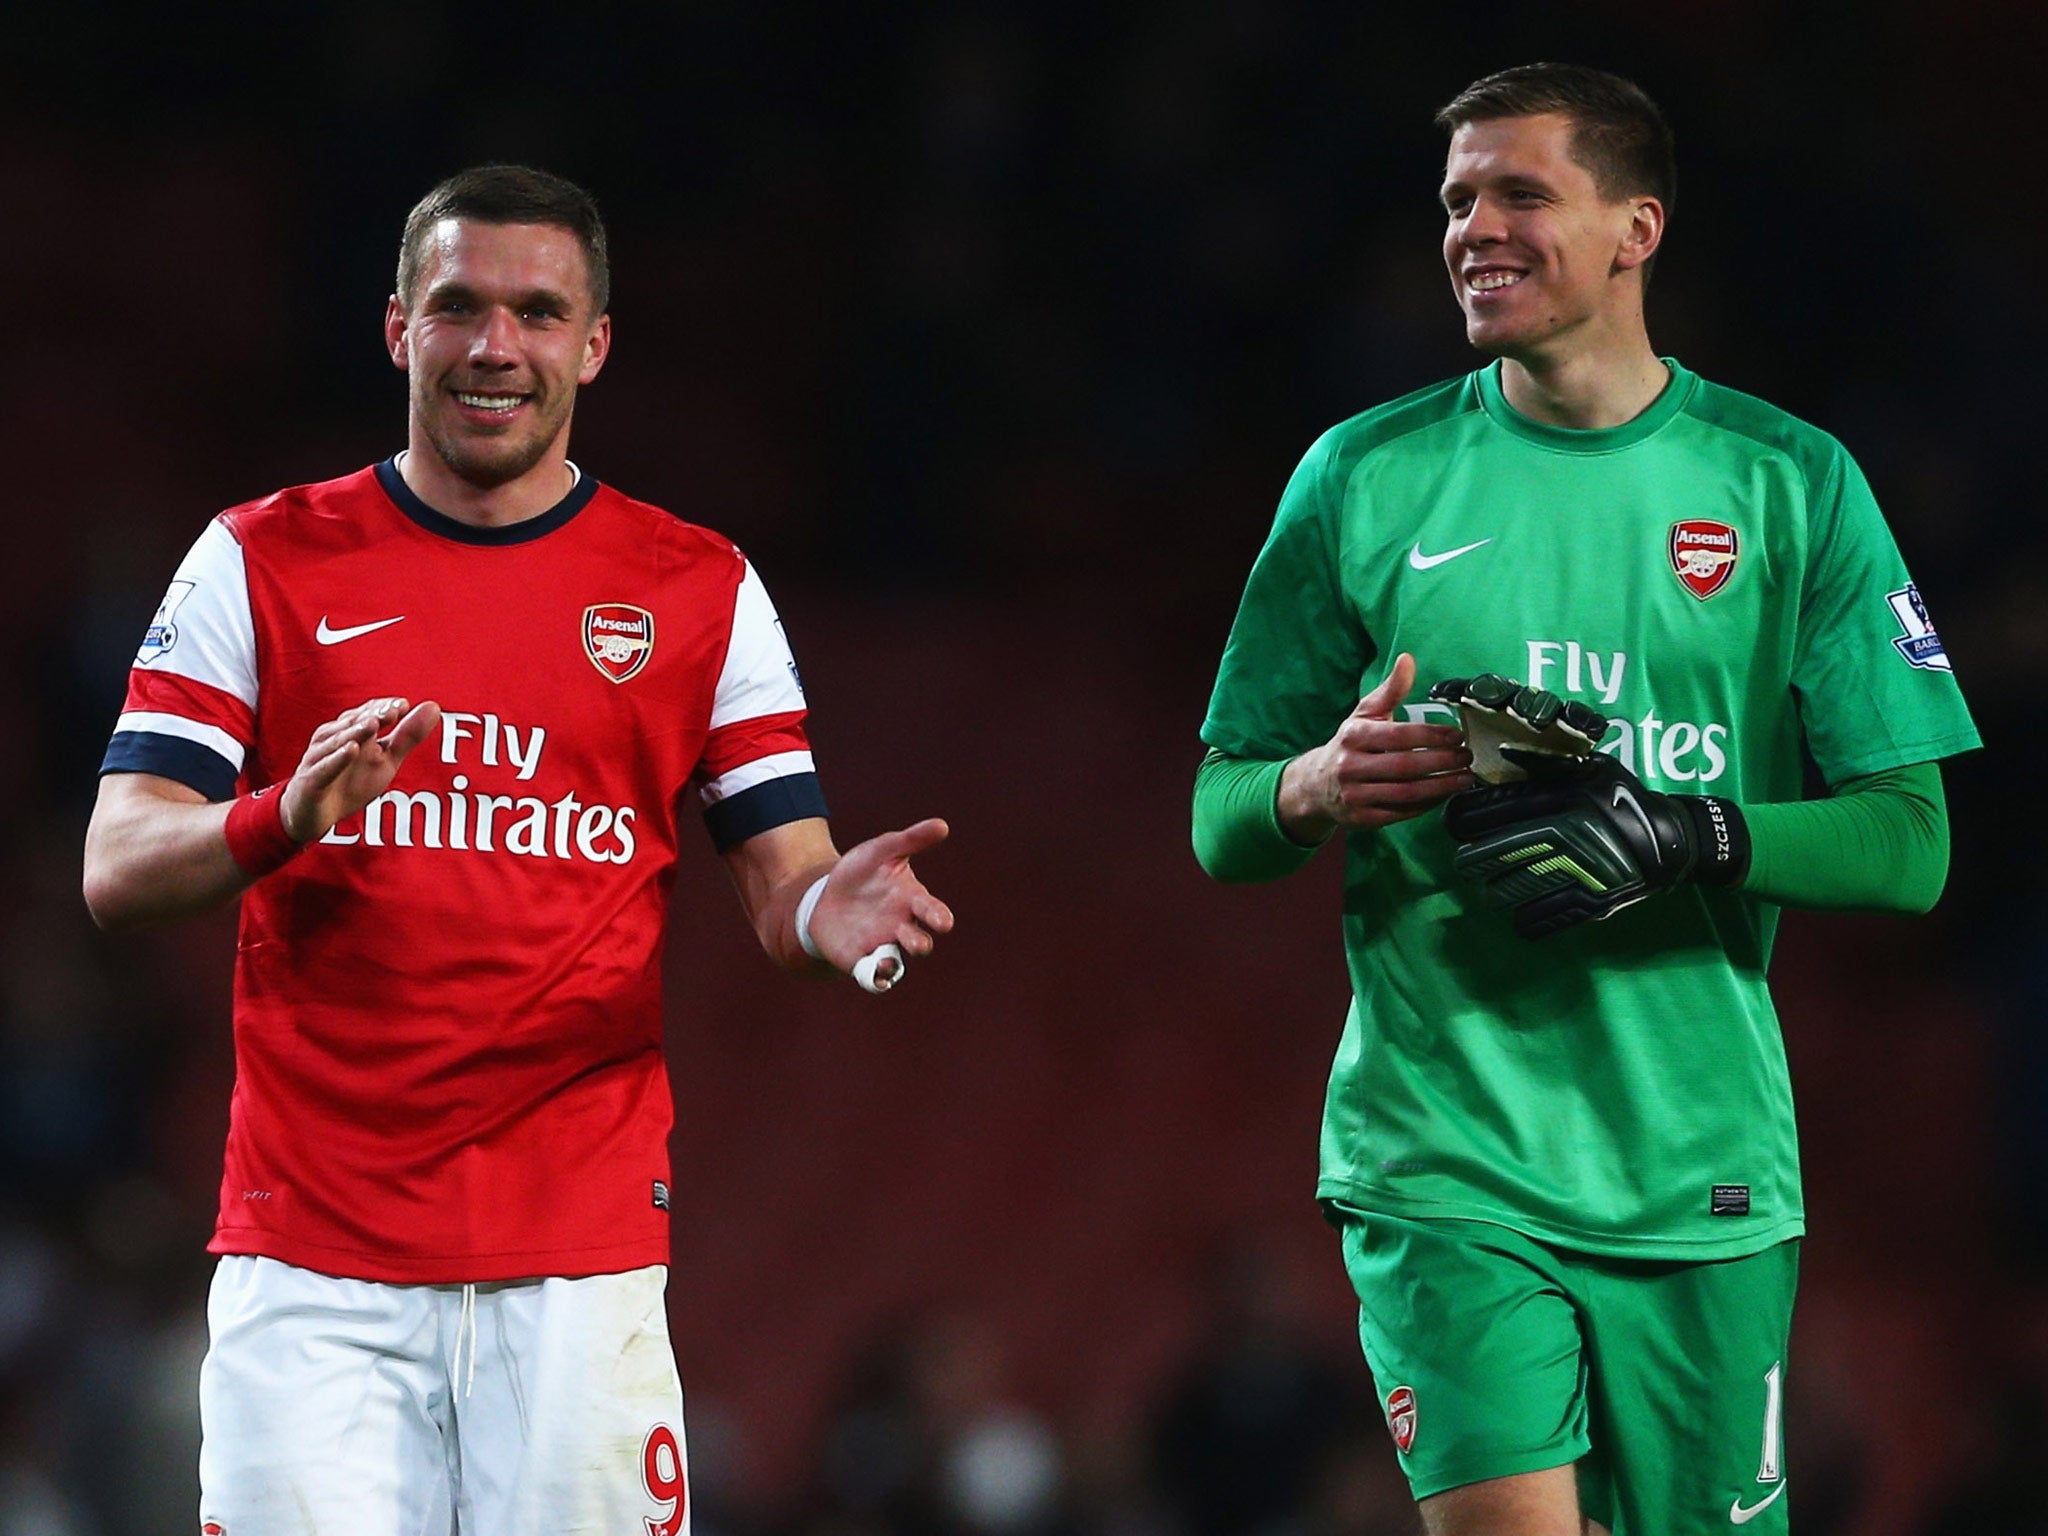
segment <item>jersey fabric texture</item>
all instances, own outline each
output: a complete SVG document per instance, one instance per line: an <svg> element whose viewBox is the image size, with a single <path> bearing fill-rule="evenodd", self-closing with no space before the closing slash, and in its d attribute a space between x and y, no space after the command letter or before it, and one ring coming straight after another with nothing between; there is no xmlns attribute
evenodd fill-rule
<svg viewBox="0 0 2048 1536"><path fill-rule="evenodd" d="M667 1262L670 1090L663 1061L660 956L682 804L694 798L720 847L824 809L803 728L802 689L768 594L730 542L585 477L547 514L500 529L477 529L435 513L409 491L393 462L229 510L208 526L181 567L140 651L104 770L162 774L217 800L289 777L316 727L366 699L437 700L444 718L383 795L242 896L234 998L237 1067L214 1252L267 1256L331 1274L381 1281L477 1281L608 1272Z"/></svg>
<svg viewBox="0 0 2048 1536"><path fill-rule="evenodd" d="M1417 1499L1473 1482L1576 1463L1581 1510L1616 1536L1704 1536L1754 1521L1759 1532L1786 1530L1788 1473L1783 1442L1783 1390L1800 1243L1791 1240L1739 1258L1704 1263L1621 1259L1553 1248L1492 1223L1349 1215L1340 1224L1345 1260L1361 1302L1360 1337L1400 1459Z"/></svg>
<svg viewBox="0 0 2048 1536"><path fill-rule="evenodd" d="M1610 431L1567 431L1524 419L1502 397L1497 364L1351 419L1321 437L1293 476L1242 599L1202 733L1209 746L1240 758L1283 760L1322 743L1404 650L1416 655L1420 684L1493 670L1585 702L1613 720L1604 744L1655 789L1767 803L1801 798L1803 749L1831 783L1948 755L1978 744L1946 657L1861 473L1835 440L1760 401L1708 383L1673 362L1668 386L1646 412ZM1348 838L1344 929L1353 998L1326 1099L1319 1195L1371 1213L1494 1220L1571 1249L1646 1258L1719 1258L1753 1252L1802 1233L1803 1213L1786 1057L1764 979L1777 909L1738 891L1688 887L1534 945L1452 873L1453 843L1433 815ZM1449 707L1416 702L1406 716L1455 724Z"/></svg>

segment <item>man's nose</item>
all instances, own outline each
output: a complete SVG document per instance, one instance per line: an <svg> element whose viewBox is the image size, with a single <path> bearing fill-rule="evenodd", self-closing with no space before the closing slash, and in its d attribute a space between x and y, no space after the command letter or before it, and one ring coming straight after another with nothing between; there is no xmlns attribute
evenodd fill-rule
<svg viewBox="0 0 2048 1536"><path fill-rule="evenodd" d="M1486 199L1479 199L1474 202L1468 211L1457 236L1459 243L1467 247L1476 247L1500 242L1506 238L1505 220L1499 208Z"/></svg>
<svg viewBox="0 0 2048 1536"><path fill-rule="evenodd" d="M486 312L474 335L470 355L472 363L501 366L510 366L518 361L518 329L516 319L509 311L499 307L493 307Z"/></svg>

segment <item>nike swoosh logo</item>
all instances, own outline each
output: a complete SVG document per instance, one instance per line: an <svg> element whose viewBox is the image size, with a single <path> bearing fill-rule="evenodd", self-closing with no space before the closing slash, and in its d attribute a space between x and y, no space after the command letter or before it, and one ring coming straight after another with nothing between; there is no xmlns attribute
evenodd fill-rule
<svg viewBox="0 0 2048 1536"><path fill-rule="evenodd" d="M1409 556L1409 562L1415 570L1428 570L1445 563L1491 542L1490 537L1438 554L1425 554L1421 551L1419 542L1412 547Z"/></svg>
<svg viewBox="0 0 2048 1536"><path fill-rule="evenodd" d="M1618 807L1625 805L1634 815L1642 827L1646 839L1654 846L1656 839L1656 832L1653 824L1637 799L1624 785L1617 784L1613 786L1612 805Z"/></svg>
<svg viewBox="0 0 2048 1536"><path fill-rule="evenodd" d="M403 621L403 615L370 623L337 629L331 627L323 614L316 630L316 640L322 645L335 645L365 635Z"/></svg>
<svg viewBox="0 0 2048 1536"><path fill-rule="evenodd" d="M1731 1523L1738 1525L1745 1524L1773 1504L1786 1491L1787 1483L1781 1482L1769 1495L1753 1506L1744 1506L1739 1496L1732 1502L1728 1517Z"/></svg>

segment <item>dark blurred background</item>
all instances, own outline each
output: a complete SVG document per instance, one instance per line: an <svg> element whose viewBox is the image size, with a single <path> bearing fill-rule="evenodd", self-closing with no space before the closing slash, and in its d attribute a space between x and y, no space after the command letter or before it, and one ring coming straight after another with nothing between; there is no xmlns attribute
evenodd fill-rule
<svg viewBox="0 0 2048 1536"><path fill-rule="evenodd" d="M1664 102L1681 140L1681 195L1650 308L1658 347L1833 430L1868 469L1992 745L1949 768L1956 865L1931 919L1790 919L1775 972L1801 1103L1811 1223L1791 1377L1793 1499L1808 1534L2048 1531L2048 884L2033 819L2048 633L2032 380L2044 339L2034 86L2048 57L2039 5L1731 1L1424 6L1280 0L862 6L716 3L583 11L509 3L174 7L80 2L10 18L0 44L0 292L11 295L0 416L6 477L0 848L0 1536L190 1530L208 1237L228 1101L231 916L115 942L94 932L77 897L80 839L129 657L181 552L220 506L358 467L402 444L403 392L376 334L405 208L440 175L488 158L542 163L594 188L613 227L616 353L579 412L573 456L602 478L733 536L766 572L804 665L837 829L848 839L942 812L956 840L924 865L963 926L899 997L787 981L758 956L707 844L681 882L670 971L678 1194L672 1311L687 1394L699 1536L1366 1536L1415 1526L1356 1346L1338 1252L1311 1205L1320 1087L1344 1008L1334 856L1278 888L1212 887L1186 852L1185 809L1209 681L1245 572L1296 457L1333 420L1471 365L1438 262L1436 106L1479 73L1545 56L1630 72Z"/></svg>

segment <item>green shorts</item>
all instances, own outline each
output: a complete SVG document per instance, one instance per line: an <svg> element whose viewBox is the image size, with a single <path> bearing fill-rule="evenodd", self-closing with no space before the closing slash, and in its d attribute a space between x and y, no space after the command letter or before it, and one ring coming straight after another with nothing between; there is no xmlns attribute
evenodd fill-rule
<svg viewBox="0 0 2048 1536"><path fill-rule="evenodd" d="M1338 1210L1345 1262L1360 1300L1360 1338L1415 1498L1486 1479L1576 1463L1582 1510L1620 1536L1677 1536L1750 1527L1745 1536L1787 1529L1782 1420L1784 1368L1797 1266L1796 1240L1738 1259L1703 1262L1648 1262L1562 1251L1505 1227L1474 1220L1418 1221Z"/></svg>

